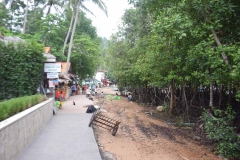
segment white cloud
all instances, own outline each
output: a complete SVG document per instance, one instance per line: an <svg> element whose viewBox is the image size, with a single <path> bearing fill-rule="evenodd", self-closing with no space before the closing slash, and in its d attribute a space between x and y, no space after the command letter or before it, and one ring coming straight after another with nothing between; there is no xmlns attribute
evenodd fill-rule
<svg viewBox="0 0 240 160"><path fill-rule="evenodd" d="M94 25L97 29L98 35L101 37L105 37L108 39L110 38L111 34L116 32L118 24L120 24L121 20L121 18L123 15L125 10L131 7L132 6L128 4L127 0L103 0L105 3L108 9L108 17L106 16L104 12L100 10L97 6L90 1L85 1L84 4L96 17L88 13L87 12L87 17L91 19L92 21L93 27Z"/></svg>

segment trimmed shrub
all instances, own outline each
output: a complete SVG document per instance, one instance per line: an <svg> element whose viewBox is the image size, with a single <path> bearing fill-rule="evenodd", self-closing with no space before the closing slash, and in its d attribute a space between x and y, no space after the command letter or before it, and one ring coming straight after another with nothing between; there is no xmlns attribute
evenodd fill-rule
<svg viewBox="0 0 240 160"><path fill-rule="evenodd" d="M43 45L37 43L32 41L31 42L11 43L6 44L0 40L0 65L1 63L0 72L1 81L0 90L0 101L2 100L19 97L36 94L43 70L43 63L45 58L42 53L43 51Z"/></svg>
<svg viewBox="0 0 240 160"><path fill-rule="evenodd" d="M7 101L0 102L0 121L2 121L20 112L37 104L42 102L42 101L46 100L45 96L40 94L36 94L38 95L27 96L19 98L14 98L10 100L5 100Z"/></svg>

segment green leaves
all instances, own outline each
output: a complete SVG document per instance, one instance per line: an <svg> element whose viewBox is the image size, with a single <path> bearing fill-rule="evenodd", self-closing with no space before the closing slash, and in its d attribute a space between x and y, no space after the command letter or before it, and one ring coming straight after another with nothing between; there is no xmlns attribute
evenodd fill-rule
<svg viewBox="0 0 240 160"><path fill-rule="evenodd" d="M1 81L0 96L0 100L6 99L10 96L14 97L18 97L26 95L31 95L35 93L40 81L40 77L43 69L43 64L44 58L42 52L43 46L31 40L30 42L14 44L10 43L7 45L1 42L0 43L0 48L1 48L0 52L2 59L0 59L0 63L2 66L0 72Z"/></svg>
<svg viewBox="0 0 240 160"><path fill-rule="evenodd" d="M239 157L240 155L240 146L238 138L238 136L234 131L234 127L232 127L234 116L235 113L232 110L230 106L229 105L227 109L228 110L224 111L218 109L214 109L214 117L210 116L208 112L204 112L202 118L205 124L205 128L208 135L207 135L209 139L214 140L218 142L217 147L217 152L222 155L229 158L235 157Z"/></svg>

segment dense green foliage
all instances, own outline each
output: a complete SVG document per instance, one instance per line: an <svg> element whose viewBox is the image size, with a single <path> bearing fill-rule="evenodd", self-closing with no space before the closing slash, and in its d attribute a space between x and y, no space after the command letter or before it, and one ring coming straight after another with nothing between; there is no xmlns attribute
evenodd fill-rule
<svg viewBox="0 0 240 160"><path fill-rule="evenodd" d="M240 72L239 45L239 27L240 0L171 0L167 1L163 0L129 0L136 7L125 11L119 31L110 38L107 59L107 63L112 76L118 81L119 88L123 88L127 87L133 93L133 97L136 101L154 105L162 105L169 106L168 111L169 114L181 115L185 121L196 121L196 118L200 116L202 111L201 106L214 110L213 105L218 109L225 110L228 102L231 104L236 112L240 112L239 105L240 90L239 85ZM219 143L218 152L228 157L237 156L236 145L236 139L227 141L224 140ZM223 131L227 134L236 136L237 129L232 128L231 131ZM219 129L231 125L226 122ZM221 119L216 119L217 123L221 123ZM212 122L209 119L205 122Z"/></svg>
<svg viewBox="0 0 240 160"><path fill-rule="evenodd" d="M188 83L195 85L207 85L213 81L219 84L223 84L230 85L226 82L233 82L236 86L238 91L238 71L235 70L239 64L238 58L238 35L231 33L231 38L227 39L230 26L235 28L230 29L235 31L239 29L235 24L236 16L232 23L229 21L227 25L219 20L218 17L223 21L229 17L233 18L239 11L239 9L233 6L239 5L234 1L230 2L220 1L174 1L167 2L161 1L135 0L136 9L131 9L126 11L123 17L123 22L122 26L117 34L113 35L110 41L108 58L109 66L120 83L125 83L137 84L139 87L147 82L150 87L152 85L161 87L165 87L173 78L177 84ZM217 45L211 30L215 30L222 45ZM224 63L225 60L221 57L223 52L227 54L228 64ZM200 8L206 5L205 12L210 17L202 17L204 9ZM212 11L212 7L214 8L213 12L208 11L207 9ZM222 34L227 34L224 38Z"/></svg>
<svg viewBox="0 0 240 160"><path fill-rule="evenodd" d="M34 3L29 1L28 6L28 11L25 32L24 34L20 34L23 28L24 16L27 8L24 2L15 1L11 2L12 6L10 9L10 3L4 4L0 2L0 9L1 7L0 17L3 21L0 22L0 30L5 36L12 35L18 36L25 40L31 40L36 41L44 46L50 46L52 54L57 57L57 61L66 61L69 47L70 36L68 37L65 50L63 51L64 42L68 32L70 26L71 16L75 14L73 9L78 1L59 1L35 0ZM102 48L101 41L97 35L96 28L92 24L91 20L87 18L84 12L80 10L80 12L75 32L74 41L70 62L72 63L72 73L77 75L82 78L84 78L88 75L93 76L102 58L101 53ZM52 14L53 10L57 11L57 13ZM71 7L67 7L71 3ZM70 34L73 32L70 30ZM85 66L81 67L78 66Z"/></svg>
<svg viewBox="0 0 240 160"><path fill-rule="evenodd" d="M46 99L45 96L38 94L37 95L27 96L26 96L19 98L14 98L10 100L5 100L7 101L0 102L0 121L2 121L18 113L39 103L45 100Z"/></svg>
<svg viewBox="0 0 240 160"><path fill-rule="evenodd" d="M35 94L40 81L41 75L43 71L43 66L44 58L42 53L43 51L43 46L35 42L31 41L30 42L12 43L6 44L0 41L0 65L1 63L0 72L1 81L0 90L0 100L13 97L18 97Z"/></svg>
<svg viewBox="0 0 240 160"><path fill-rule="evenodd" d="M202 118L205 124L205 128L209 139L217 141L217 152L220 154L225 156L229 158L234 157L240 157L240 136L234 133L233 121L234 117L234 113L230 107L228 107L226 111L224 111L217 109L214 110L214 115L215 117L210 116L208 112L204 112Z"/></svg>

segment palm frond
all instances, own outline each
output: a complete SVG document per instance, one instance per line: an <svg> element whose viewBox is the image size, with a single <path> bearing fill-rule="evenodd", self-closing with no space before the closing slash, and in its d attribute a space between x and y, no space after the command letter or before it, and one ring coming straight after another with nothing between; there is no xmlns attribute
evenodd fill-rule
<svg viewBox="0 0 240 160"><path fill-rule="evenodd" d="M82 4L80 8L82 8L80 9L89 13L95 17L97 17L87 8L86 7L86 6Z"/></svg>
<svg viewBox="0 0 240 160"><path fill-rule="evenodd" d="M94 4L98 6L106 15L107 17L108 15L107 8L105 4L102 0L91 0Z"/></svg>

